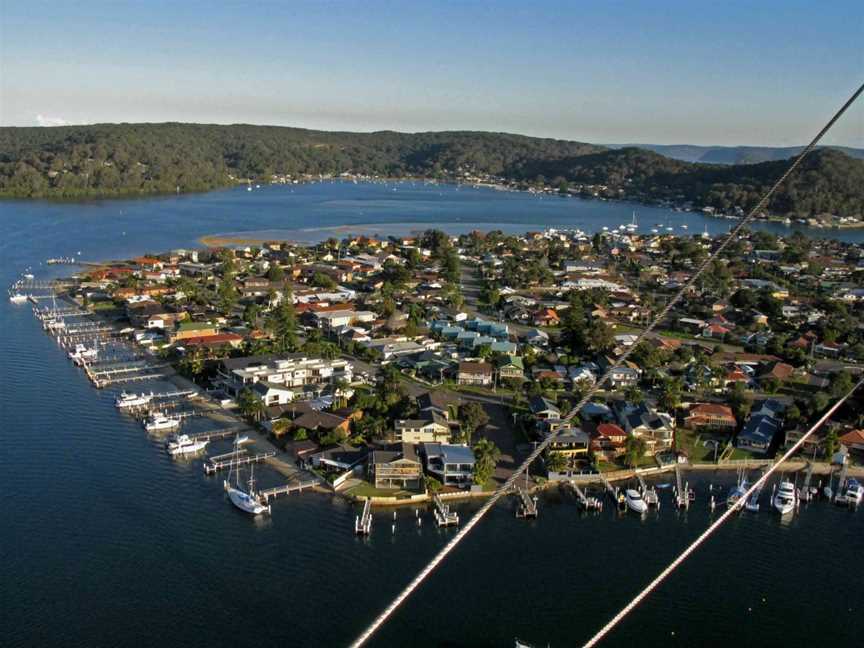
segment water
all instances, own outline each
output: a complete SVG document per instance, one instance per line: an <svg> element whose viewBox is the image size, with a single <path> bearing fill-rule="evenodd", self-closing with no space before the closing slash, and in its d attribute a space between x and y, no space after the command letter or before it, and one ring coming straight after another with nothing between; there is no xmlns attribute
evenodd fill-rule
<svg viewBox="0 0 864 648"><path fill-rule="evenodd" d="M336 497L307 493L274 501L272 519L252 521L228 505L218 478L205 478L199 461L175 462L136 423L114 410L114 389L97 392L37 325L28 307L3 302L0 344L0 418L2 425L0 532L0 622L4 646L136 646L157 644L195 646L330 646L348 643L454 532L436 530L427 511L422 529L414 526L414 510L399 510L396 535L390 535L391 511L376 513L370 540L353 537L354 508ZM515 520L511 502L499 505L378 635L373 646L511 646L514 636L542 645L568 646L585 640L710 522L705 485L734 476L692 475L700 500L686 516L673 511L668 490L661 511L641 519L611 511L582 517L569 496L544 495L537 522ZM300 187L226 192L145 200L68 204L0 202L5 235L0 243L0 281L6 286L28 265L42 278L69 269L37 265L46 258L82 252L82 258L118 257L192 245L203 234L271 229L292 230L376 223L427 223L468 228L510 225L519 231L545 225L579 227L629 221L631 206L442 187L323 184ZM736 518L610 636L606 645L715 645L738 641L745 645L858 645L862 628L860 594L854 589L864 574L860 559L864 515L817 503L789 522L765 511ZM687 218L692 231L723 231L728 222L639 207L639 219L647 225ZM256 472L263 488L280 482L279 477L265 469ZM477 504L457 506L465 519Z"/></svg>

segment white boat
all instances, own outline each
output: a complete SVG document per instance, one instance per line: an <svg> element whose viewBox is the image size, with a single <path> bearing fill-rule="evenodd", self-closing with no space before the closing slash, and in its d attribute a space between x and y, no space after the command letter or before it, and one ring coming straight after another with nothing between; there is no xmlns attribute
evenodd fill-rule
<svg viewBox="0 0 864 648"><path fill-rule="evenodd" d="M32 280L35 278L33 274L31 273L26 273L22 275L25 280Z"/></svg>
<svg viewBox="0 0 864 648"><path fill-rule="evenodd" d="M270 506L266 504L262 503L262 499L255 489L254 472L254 466L252 466L250 473L250 478L246 484L246 490L243 489L240 482L240 469L232 464L228 477L223 483L224 488L234 506L246 513L253 515L258 515L271 512ZM239 444L237 438L234 444L234 450L235 458L239 458ZM231 483L231 474L234 473L234 484Z"/></svg>
<svg viewBox="0 0 864 648"><path fill-rule="evenodd" d="M19 292L15 292L9 296L9 301L13 303L18 304L25 303L27 300L27 295L23 294Z"/></svg>
<svg viewBox="0 0 864 648"><path fill-rule="evenodd" d="M195 440L186 434L182 434L167 442L167 451L172 456L178 456L197 453L205 448L208 442L204 440Z"/></svg>
<svg viewBox="0 0 864 648"><path fill-rule="evenodd" d="M648 506L639 492L633 489L627 489L625 492L625 500L628 508L633 511L639 514L646 513Z"/></svg>
<svg viewBox="0 0 864 648"><path fill-rule="evenodd" d="M797 495L795 487L793 483L787 480L783 480L772 499L772 505L777 511L783 515L789 514L795 510Z"/></svg>
<svg viewBox="0 0 864 648"><path fill-rule="evenodd" d="M77 364L82 364L85 362L95 360L98 355L98 350L95 348L89 348L83 344L76 344L74 351L69 353L69 358L73 360Z"/></svg>
<svg viewBox="0 0 864 648"><path fill-rule="evenodd" d="M180 419L179 418L167 416L163 413L156 413L147 420L144 425L145 429L149 432L167 430L173 429L179 427L180 423Z"/></svg>
<svg viewBox="0 0 864 648"><path fill-rule="evenodd" d="M645 502L649 507L654 506L659 507L659 496L654 488L650 488L645 491L643 498Z"/></svg>
<svg viewBox="0 0 864 648"><path fill-rule="evenodd" d="M135 407L138 407L149 404L153 397L153 394L142 394L127 393L124 391L115 399L115 406L120 409Z"/></svg>
<svg viewBox="0 0 864 648"><path fill-rule="evenodd" d="M849 478L841 495L838 496L838 500L850 506L858 506L864 498L864 488L855 478Z"/></svg>

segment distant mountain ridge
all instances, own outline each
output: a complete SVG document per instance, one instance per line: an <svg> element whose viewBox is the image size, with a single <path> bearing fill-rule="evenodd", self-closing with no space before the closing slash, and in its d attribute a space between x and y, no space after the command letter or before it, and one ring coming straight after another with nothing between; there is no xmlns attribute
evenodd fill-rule
<svg viewBox="0 0 864 648"><path fill-rule="evenodd" d="M231 186L248 179L266 183L275 179L346 175L433 178L447 181L503 183L517 189L537 189L593 197L690 208L711 207L724 213L751 208L788 165L784 160L728 165L684 162L642 147L613 149L585 143L492 132L460 131L405 133L386 131L367 133L331 132L272 126L171 123L129 123L43 128L0 127L0 197L31 198L88 198L199 191ZM864 211L864 160L854 159L840 151L826 148L814 152L773 197L766 210L772 214L805 217L827 214L860 218Z"/></svg>
<svg viewBox="0 0 864 648"><path fill-rule="evenodd" d="M633 147L646 149L676 160L694 163L734 165L741 164L757 164L763 162L782 160L790 158L801 152L805 146L779 147L755 146L706 146L682 144L678 145L643 144L608 144L607 147L614 149L628 148ZM819 148L828 148L837 150L855 159L864 159L864 149L840 146L827 146Z"/></svg>

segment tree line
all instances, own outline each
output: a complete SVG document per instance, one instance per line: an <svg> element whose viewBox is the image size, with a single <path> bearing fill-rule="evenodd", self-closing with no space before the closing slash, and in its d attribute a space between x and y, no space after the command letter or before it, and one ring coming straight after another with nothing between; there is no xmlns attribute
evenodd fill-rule
<svg viewBox="0 0 864 648"><path fill-rule="evenodd" d="M241 180L269 181L273 176L334 175L342 173L388 177L418 177L452 179L468 174L501 178L522 187L544 185L606 197L693 204L728 211L734 207L749 208L785 168L785 161L735 165L692 164L633 147L613 150L590 144L500 133L457 131L406 134L386 131L373 133L329 132L270 126L163 123L159 124L107 124L45 128L0 127L0 197L69 198L134 195L183 191L200 191L228 186ZM768 208L771 213L806 216L824 213L851 216L864 214L864 163L835 150L825 149L814 152L775 196Z"/></svg>

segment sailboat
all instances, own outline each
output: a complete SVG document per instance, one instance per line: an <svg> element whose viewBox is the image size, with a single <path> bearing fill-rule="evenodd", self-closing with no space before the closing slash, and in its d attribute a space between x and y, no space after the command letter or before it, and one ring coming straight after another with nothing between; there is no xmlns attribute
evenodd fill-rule
<svg viewBox="0 0 864 648"><path fill-rule="evenodd" d="M637 230L638 228L637 220L635 211L633 211L632 214L632 221L630 224L626 225L626 229L632 232Z"/></svg>
<svg viewBox="0 0 864 648"><path fill-rule="evenodd" d="M235 463L239 456L240 443L239 439L235 439L234 448L234 454L228 477L223 483L224 488L233 504L242 511L254 515L271 512L270 506L262 503L261 496L255 491L254 466L250 469L250 478L246 484L247 490L243 489L240 480L240 469ZM234 474L234 485L230 484L232 473Z"/></svg>

